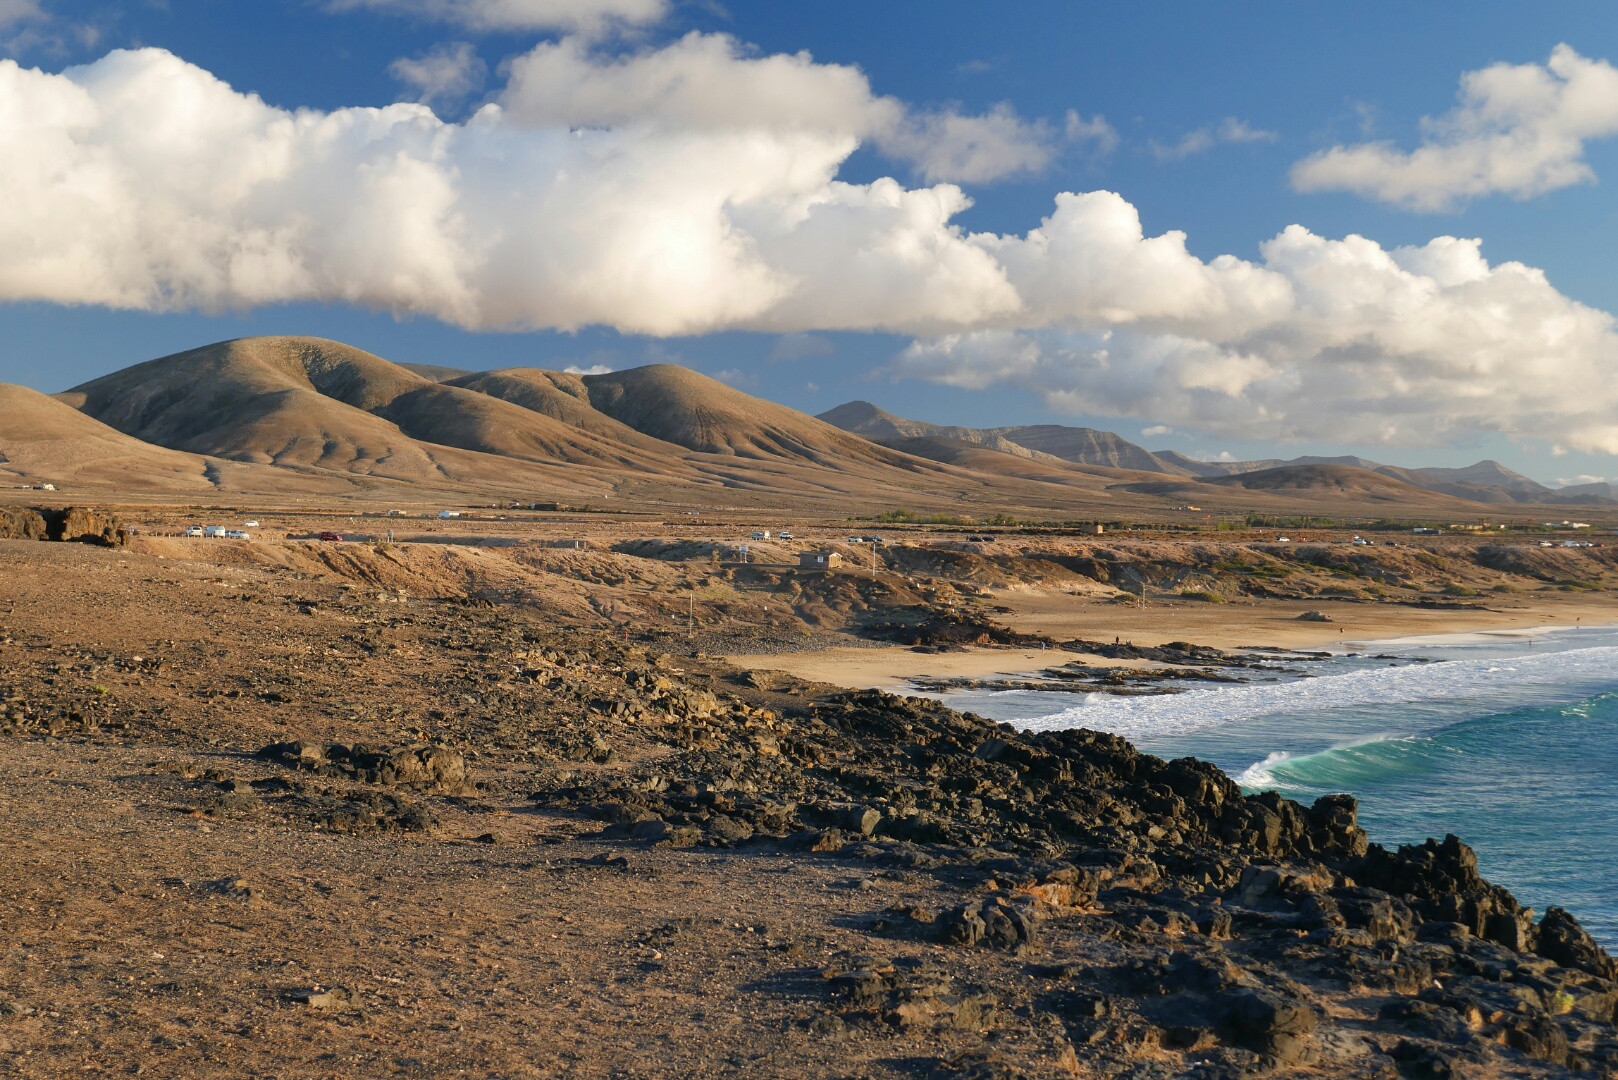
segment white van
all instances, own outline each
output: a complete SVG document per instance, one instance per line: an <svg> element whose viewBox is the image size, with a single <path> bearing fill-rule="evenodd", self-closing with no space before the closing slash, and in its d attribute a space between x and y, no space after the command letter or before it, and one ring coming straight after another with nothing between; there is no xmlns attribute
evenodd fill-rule
<svg viewBox="0 0 1618 1080"><path fill-rule="evenodd" d="M204 530L202 526L191 526L186 529L184 535L187 537L199 538L204 536Z"/></svg>
<svg viewBox="0 0 1618 1080"><path fill-rule="evenodd" d="M203 536L210 538L224 538L227 534L228 530L222 526L210 526L204 527Z"/></svg>

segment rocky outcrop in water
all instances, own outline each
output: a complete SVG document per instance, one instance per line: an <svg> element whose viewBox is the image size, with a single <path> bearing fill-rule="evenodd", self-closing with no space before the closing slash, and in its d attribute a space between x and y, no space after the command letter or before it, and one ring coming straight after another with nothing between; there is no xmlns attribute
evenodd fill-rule
<svg viewBox="0 0 1618 1080"><path fill-rule="evenodd" d="M878 934L1019 955L1066 941L1114 961L1083 973L1084 993L1030 991L1016 1008L1051 1011L1121 1060L1172 1050L1197 1076L1237 1076L1331 1064L1348 1035L1327 1004L1337 995L1385 995L1389 1001L1374 1026L1398 1034L1385 1060L1408 1076L1448 1076L1510 1060L1597 1071L1618 1068L1615 963L1567 912L1555 908L1539 921L1506 890L1480 877L1474 852L1455 837L1391 850L1367 842L1352 796L1330 795L1306 806L1272 794L1246 795L1218 768L1195 759L1161 760L1118 737L1086 730L1024 733L924 701L869 691L815 697L790 721L772 712L663 681L662 697L635 709L640 728L674 750L654 763L585 776L567 773L531 797L542 805L580 809L603 823L605 836L666 847L767 848L865 860L961 883L973 896L951 911L873 913L869 923ZM835 974L827 985L831 1015L846 1025L866 1018L898 1027L982 1009L959 993L887 967Z"/></svg>

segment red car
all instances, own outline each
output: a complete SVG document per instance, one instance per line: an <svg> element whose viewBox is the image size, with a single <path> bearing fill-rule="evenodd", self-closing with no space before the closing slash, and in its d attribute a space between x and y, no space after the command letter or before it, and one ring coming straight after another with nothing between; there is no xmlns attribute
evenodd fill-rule
<svg viewBox="0 0 1618 1080"><path fill-rule="evenodd" d="M321 532L318 537L318 541L329 542L342 542L342 536L335 532Z"/></svg>

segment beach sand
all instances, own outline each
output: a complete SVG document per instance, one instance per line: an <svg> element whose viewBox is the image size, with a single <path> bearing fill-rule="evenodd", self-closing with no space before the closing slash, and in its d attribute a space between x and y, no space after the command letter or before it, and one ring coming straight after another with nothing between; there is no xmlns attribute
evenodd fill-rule
<svg viewBox="0 0 1618 1080"><path fill-rule="evenodd" d="M1451 609L1324 601L1255 601L1214 604L1192 601L1150 601L1143 607L1096 601L1061 593L1019 591L996 595L995 603L1011 611L996 613L995 619L1021 632L1045 634L1059 640L1079 638L1109 642L1115 638L1145 646L1181 641L1229 650L1260 646L1305 650L1364 650L1391 639L1477 632L1530 634L1542 628L1618 624L1618 600L1606 594L1548 592L1510 595L1477 601L1488 608ZM973 647L946 653L921 653L900 645L873 649L869 645L804 652L737 654L727 658L743 668L783 671L804 679L855 688L906 692L915 677L1022 675L1076 660L1098 665L1137 664L1060 651L1020 647ZM1329 623L1298 620L1307 611L1320 611L1334 620Z"/></svg>

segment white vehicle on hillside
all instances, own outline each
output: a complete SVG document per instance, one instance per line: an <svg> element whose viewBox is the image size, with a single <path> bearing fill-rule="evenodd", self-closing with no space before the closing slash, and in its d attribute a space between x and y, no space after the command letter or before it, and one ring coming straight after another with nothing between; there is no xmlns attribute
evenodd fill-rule
<svg viewBox="0 0 1618 1080"><path fill-rule="evenodd" d="M222 526L211 526L204 527L203 535L208 538L224 538L228 530Z"/></svg>
<svg viewBox="0 0 1618 1080"><path fill-rule="evenodd" d="M199 538L204 536L204 530L202 526L191 526L185 530L184 536L189 537L195 537Z"/></svg>
<svg viewBox="0 0 1618 1080"><path fill-rule="evenodd" d="M242 530L226 530L223 536L227 539L240 540L246 540L250 539L250 534Z"/></svg>

